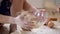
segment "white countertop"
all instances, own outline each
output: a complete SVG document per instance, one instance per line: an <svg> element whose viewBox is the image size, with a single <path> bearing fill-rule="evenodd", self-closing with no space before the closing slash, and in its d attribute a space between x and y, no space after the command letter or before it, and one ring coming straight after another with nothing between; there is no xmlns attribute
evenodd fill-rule
<svg viewBox="0 0 60 34"><path fill-rule="evenodd" d="M59 27L60 23L56 22L55 23L55 28L50 28L46 26L43 25L38 28L34 29L31 30L33 31L24 31L22 33L20 28L18 28L18 30L14 33L11 34L60 34L60 25Z"/></svg>

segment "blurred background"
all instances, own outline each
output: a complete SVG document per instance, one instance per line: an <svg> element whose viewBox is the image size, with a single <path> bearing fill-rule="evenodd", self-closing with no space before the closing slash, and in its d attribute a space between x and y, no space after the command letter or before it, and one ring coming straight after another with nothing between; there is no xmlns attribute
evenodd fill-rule
<svg viewBox="0 0 60 34"><path fill-rule="evenodd" d="M60 6L60 0L27 0L28 2L37 8L41 9L42 8L48 9L46 11L48 12L48 16L51 17L56 17L60 20L59 16L60 18L59 13L60 15L59 11L60 13L60 8L59 10Z"/></svg>

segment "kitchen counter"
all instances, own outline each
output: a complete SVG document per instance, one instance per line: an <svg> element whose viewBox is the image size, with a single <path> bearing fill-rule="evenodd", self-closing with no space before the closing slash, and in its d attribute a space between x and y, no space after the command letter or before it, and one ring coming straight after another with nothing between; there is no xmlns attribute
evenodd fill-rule
<svg viewBox="0 0 60 34"><path fill-rule="evenodd" d="M60 23L56 22L53 23L55 24L54 28L50 28L46 26L42 25L38 28L32 29L32 31L21 31L21 29L18 28L18 30L20 33L16 32L12 34L60 34ZM19 30L20 30L20 31L19 31Z"/></svg>

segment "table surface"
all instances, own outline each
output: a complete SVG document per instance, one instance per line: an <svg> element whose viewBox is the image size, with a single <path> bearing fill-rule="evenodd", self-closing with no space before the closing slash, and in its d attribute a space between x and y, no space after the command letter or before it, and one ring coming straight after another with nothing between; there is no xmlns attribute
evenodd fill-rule
<svg viewBox="0 0 60 34"><path fill-rule="evenodd" d="M43 25L38 28L32 29L32 31L21 31L21 30L18 26L18 30L15 32L11 34L60 34L60 25L59 27L60 23L56 22L54 22L55 26L54 27L56 28L50 28L46 26Z"/></svg>

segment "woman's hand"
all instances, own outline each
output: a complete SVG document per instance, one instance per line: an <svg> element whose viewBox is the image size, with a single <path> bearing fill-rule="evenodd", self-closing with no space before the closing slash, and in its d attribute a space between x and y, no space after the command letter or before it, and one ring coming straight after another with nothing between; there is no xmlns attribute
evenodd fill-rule
<svg viewBox="0 0 60 34"><path fill-rule="evenodd" d="M34 22L30 22L22 20L20 20L24 18L23 16L21 19L21 16L17 16L19 17L16 17L16 24L20 26L24 29L27 30L31 30L33 28L34 24Z"/></svg>

